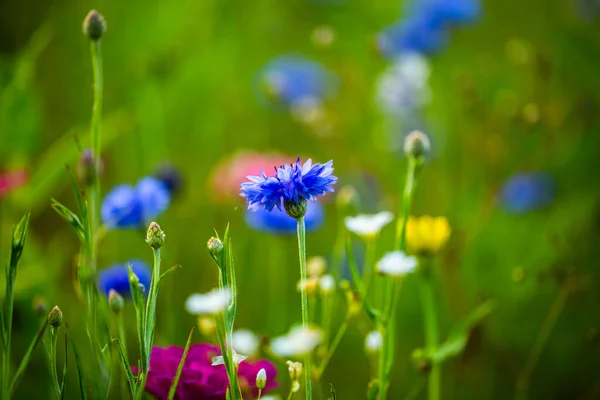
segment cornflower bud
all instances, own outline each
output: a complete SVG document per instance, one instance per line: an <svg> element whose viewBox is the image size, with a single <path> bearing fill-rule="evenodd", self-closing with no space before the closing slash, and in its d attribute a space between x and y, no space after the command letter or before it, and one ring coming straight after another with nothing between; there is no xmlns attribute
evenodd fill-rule
<svg viewBox="0 0 600 400"><path fill-rule="evenodd" d="M156 250L161 248L164 243L166 237L165 233L161 230L160 226L155 222L151 222L147 231L146 242L149 246Z"/></svg>
<svg viewBox="0 0 600 400"><path fill-rule="evenodd" d="M48 321L52 327L57 328L62 324L63 317L62 312L57 305L50 312L48 316Z"/></svg>
<svg viewBox="0 0 600 400"><path fill-rule="evenodd" d="M103 36L106 31L107 27L106 22L102 14L95 10L91 10L87 15L84 20L83 25L83 32L90 40L97 41Z"/></svg>
<svg viewBox="0 0 600 400"><path fill-rule="evenodd" d="M429 138L423 132L415 130L408 134L404 142L403 149L407 156L417 159L423 160L429 153L431 146Z"/></svg>
<svg viewBox="0 0 600 400"><path fill-rule="evenodd" d="M298 201L293 200L289 201L284 201L284 207L287 214L293 218L297 219L305 216L307 211L307 200L303 198L299 198Z"/></svg>
<svg viewBox="0 0 600 400"><path fill-rule="evenodd" d="M124 300L122 296L115 290L114 289L110 289L108 296L108 301L110 309L116 314L119 314L122 310L124 306Z"/></svg>
<svg viewBox="0 0 600 400"><path fill-rule="evenodd" d="M266 376L266 371L264 368L260 369L256 376L256 387L260 390L264 389L266 385L267 375Z"/></svg>
<svg viewBox="0 0 600 400"><path fill-rule="evenodd" d="M221 240L217 238L213 237L211 237L208 242L207 245L209 252L212 256L216 258L219 257L222 252L224 248L224 246Z"/></svg>

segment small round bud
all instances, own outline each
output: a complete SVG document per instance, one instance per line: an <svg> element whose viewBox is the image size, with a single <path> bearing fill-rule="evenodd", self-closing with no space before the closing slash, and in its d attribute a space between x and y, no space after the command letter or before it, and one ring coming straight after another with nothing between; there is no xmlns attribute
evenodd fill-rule
<svg viewBox="0 0 600 400"><path fill-rule="evenodd" d="M370 354L375 354L379 352L383 344L383 336L379 330L374 330L369 332L365 338L365 351Z"/></svg>
<svg viewBox="0 0 600 400"><path fill-rule="evenodd" d="M264 389L266 385L267 376L266 371L263 367L262 369L260 369L256 376L256 387L260 390Z"/></svg>
<svg viewBox="0 0 600 400"><path fill-rule="evenodd" d="M40 317L48 313L47 309L48 307L46 302L44 298L40 296L35 296L32 301L32 308L36 316Z"/></svg>
<svg viewBox="0 0 600 400"><path fill-rule="evenodd" d="M430 151L431 147L430 141L428 137L423 132L415 130L408 134L404 141L403 149L405 153L408 157L412 157L416 159L421 159L426 157Z"/></svg>
<svg viewBox="0 0 600 400"><path fill-rule="evenodd" d="M324 257L318 256L308 258L307 263L307 271L308 275L312 277L316 277L321 276L325 272L326 268L326 261Z"/></svg>
<svg viewBox="0 0 600 400"><path fill-rule="evenodd" d="M124 300L122 296L115 290L114 289L110 289L108 296L108 301L110 309L116 314L119 314L122 310L124 306Z"/></svg>
<svg viewBox="0 0 600 400"><path fill-rule="evenodd" d="M287 361L288 366L288 370L290 378L292 381L296 381L302 376L303 370L303 366L300 362Z"/></svg>
<svg viewBox="0 0 600 400"><path fill-rule="evenodd" d="M83 25L83 33L91 40L97 41L103 36L107 29L106 22L103 15L95 10L91 10L87 15L84 20Z"/></svg>
<svg viewBox="0 0 600 400"><path fill-rule="evenodd" d="M207 245L210 254L216 257L220 256L224 248L224 246L221 240L217 238L213 237L211 237L208 242Z"/></svg>
<svg viewBox="0 0 600 400"><path fill-rule="evenodd" d="M79 159L77 167L77 176L80 183L85 186L90 186L94 184L97 178L96 168L95 163L95 159L91 149L85 149L82 153ZM102 165L100 164L98 173L102 174Z"/></svg>
<svg viewBox="0 0 600 400"><path fill-rule="evenodd" d="M152 222L149 226L148 231L147 229L146 243L155 250L161 248L164 243L166 237L165 233L161 230L160 226L155 222Z"/></svg>
<svg viewBox="0 0 600 400"><path fill-rule="evenodd" d="M301 197L298 202L294 201L285 201L284 206L286 213L293 218L297 219L303 217L306 215L307 209L307 200Z"/></svg>
<svg viewBox="0 0 600 400"><path fill-rule="evenodd" d="M62 324L63 317L62 312L57 305L50 312L48 316L48 321L52 327L57 328Z"/></svg>

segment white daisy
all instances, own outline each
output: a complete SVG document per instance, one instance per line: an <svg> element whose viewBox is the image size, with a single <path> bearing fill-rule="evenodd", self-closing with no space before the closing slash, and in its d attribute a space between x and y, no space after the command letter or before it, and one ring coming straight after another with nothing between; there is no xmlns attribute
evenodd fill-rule
<svg viewBox="0 0 600 400"><path fill-rule="evenodd" d="M215 289L205 294L193 294L187 299L185 307L188 312L194 315L212 315L217 314L225 309L230 303L232 296L231 290L227 287L222 289Z"/></svg>
<svg viewBox="0 0 600 400"><path fill-rule="evenodd" d="M376 214L366 215L368 214L361 214L354 217L346 217L345 222L346 228L351 232L364 237L374 236L380 233L383 227L388 224L394 219L394 215L388 211L383 211Z"/></svg>
<svg viewBox="0 0 600 400"><path fill-rule="evenodd" d="M301 356L310 353L314 348L320 344L323 338L322 330L310 327L304 328L301 326L296 326L289 331L286 335L277 337L272 340L270 344L271 349L277 356L284 357Z"/></svg>
<svg viewBox="0 0 600 400"><path fill-rule="evenodd" d="M408 256L401 251L394 251L386 254L384 256L376 265L376 269L381 274L396 277L404 275L414 271L418 263L417 258L413 256Z"/></svg>
<svg viewBox="0 0 600 400"><path fill-rule="evenodd" d="M251 331L247 329L240 329L232 332L232 347L238 351L249 356L253 356L258 353L259 345L259 338Z"/></svg>

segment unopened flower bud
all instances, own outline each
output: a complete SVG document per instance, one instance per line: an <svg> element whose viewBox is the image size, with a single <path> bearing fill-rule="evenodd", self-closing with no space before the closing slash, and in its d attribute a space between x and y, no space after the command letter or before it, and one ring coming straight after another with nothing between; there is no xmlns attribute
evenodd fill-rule
<svg viewBox="0 0 600 400"><path fill-rule="evenodd" d="M284 207L287 214L293 218L297 219L305 216L307 211L307 199L301 198L297 201L292 200L290 201L284 201Z"/></svg>
<svg viewBox="0 0 600 400"><path fill-rule="evenodd" d="M211 237L208 242L207 245L210 254L214 256L215 257L219 257L222 252L224 248L224 246L221 240L217 238L213 237Z"/></svg>
<svg viewBox="0 0 600 400"><path fill-rule="evenodd" d="M309 276L316 276L316 277L320 276L325 272L326 268L326 261L324 257L318 256L308 258L307 263L307 272Z"/></svg>
<svg viewBox="0 0 600 400"><path fill-rule="evenodd" d="M97 174L96 170L95 159L91 149L85 149L82 153L79 159L77 167L77 176L80 183L85 186L90 186L94 184L97 178ZM102 173L102 165L100 164L98 173Z"/></svg>
<svg viewBox="0 0 600 400"><path fill-rule="evenodd" d="M57 305L50 312L48 316L48 321L52 327L57 328L62 324L63 317L62 312Z"/></svg>
<svg viewBox="0 0 600 400"><path fill-rule="evenodd" d="M161 230L160 226L155 222L152 222L149 226L148 231L147 229L146 243L154 249L160 249L164 243L166 237L165 233Z"/></svg>
<svg viewBox="0 0 600 400"><path fill-rule="evenodd" d="M83 32L90 40L96 41L102 37L106 31L107 28L106 23L104 16L95 10L91 10L87 15L84 20L83 25Z"/></svg>
<svg viewBox="0 0 600 400"><path fill-rule="evenodd" d="M408 134L409 135L405 138L403 148L406 155L413 158L418 159L422 159L426 157L430 151L431 147L430 141L428 137L423 132L415 130Z"/></svg>
<svg viewBox="0 0 600 400"><path fill-rule="evenodd" d="M124 306L124 300L122 296L115 290L114 289L110 289L108 296L108 301L110 309L116 314L119 314L122 310Z"/></svg>
<svg viewBox="0 0 600 400"><path fill-rule="evenodd" d="M303 370L303 366L300 362L287 361L288 366L288 370L290 378L292 381L296 381L302 376Z"/></svg>
<svg viewBox="0 0 600 400"><path fill-rule="evenodd" d="M260 390L264 389L266 385L267 376L266 371L263 367L262 369L260 369L256 376L256 387Z"/></svg>

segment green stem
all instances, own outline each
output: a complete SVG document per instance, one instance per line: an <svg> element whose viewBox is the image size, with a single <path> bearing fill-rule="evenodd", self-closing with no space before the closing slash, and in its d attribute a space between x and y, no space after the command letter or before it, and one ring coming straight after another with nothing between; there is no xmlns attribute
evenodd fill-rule
<svg viewBox="0 0 600 400"><path fill-rule="evenodd" d="M58 375L56 365L56 359L57 341L58 337L57 332L58 329L54 327L51 327L51 332L50 355L50 369L52 382L56 397L59 400L61 399L61 389L60 384L58 380Z"/></svg>
<svg viewBox="0 0 600 400"><path fill-rule="evenodd" d="M427 355L433 355L438 348L439 339L435 293L430 265L424 265L422 260L422 269L420 279L420 291L424 321L425 339L425 347ZM432 362L431 368L428 378L428 400L439 400L441 393L441 375L440 364L436 362Z"/></svg>
<svg viewBox="0 0 600 400"><path fill-rule="evenodd" d="M318 381L321 377L330 360L342 339L350 322L351 318L351 314L347 314L343 321L330 346L329 347L325 356L322 360L320 364L316 369L315 374L315 380Z"/></svg>
<svg viewBox="0 0 600 400"><path fill-rule="evenodd" d="M299 254L300 271L301 281L301 298L302 320L302 325L304 329L308 329L308 300L306 290L304 283L307 279L306 253L305 236L305 224L304 217L299 217L297 220L297 230ZM310 354L307 354L304 361L304 368L306 400L312 400L311 372L310 365Z"/></svg>
<svg viewBox="0 0 600 400"><path fill-rule="evenodd" d="M101 122L103 95L102 57L101 55L100 40L91 41L91 52L93 72L93 85L94 99L92 112L91 129L91 145L93 157L95 165L95 178L91 199L91 208L90 206L92 232L94 233L93 244L93 257L95 257L97 248L95 237L99 227L100 182L99 178L101 154Z"/></svg>
<svg viewBox="0 0 600 400"><path fill-rule="evenodd" d="M21 377L25 370L31 358L32 353L37 346L42 340L49 324L48 318L45 318L43 324L31 343L16 372L14 376L10 385L9 393L10 397L2 397L7 399L13 396L14 392L20 381Z"/></svg>
<svg viewBox="0 0 600 400"><path fill-rule="evenodd" d="M0 321L3 325L4 335L3 364L2 371L3 375L2 384L2 399L8 399L9 391L10 365L11 335L12 337L12 319L14 299L14 284L16 277L18 259L12 256L12 252L6 272L5 310L4 315L5 321Z"/></svg>

